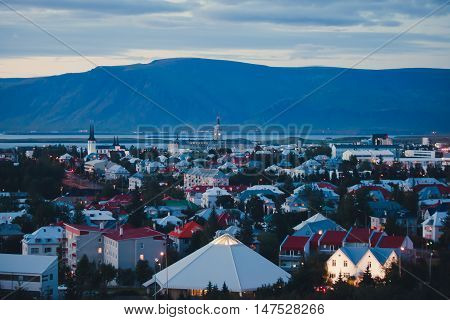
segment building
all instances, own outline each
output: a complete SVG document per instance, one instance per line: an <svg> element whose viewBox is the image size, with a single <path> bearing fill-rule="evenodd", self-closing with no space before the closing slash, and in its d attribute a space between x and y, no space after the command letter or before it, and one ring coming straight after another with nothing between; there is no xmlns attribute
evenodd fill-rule
<svg viewBox="0 0 450 320"><path fill-rule="evenodd" d="M200 225L194 221L190 221L181 227L177 227L172 231L168 234L170 239L171 239L176 250L181 253L185 253L189 247L191 239L194 233L203 230L203 226Z"/></svg>
<svg viewBox="0 0 450 320"><path fill-rule="evenodd" d="M58 260L56 256L19 255L13 254L0 254L0 290L11 291L21 289L41 299L58 299Z"/></svg>
<svg viewBox="0 0 450 320"><path fill-rule="evenodd" d="M112 265L117 269L135 269L136 265L139 260L148 260L151 266L156 259L160 259L165 252L166 235L156 231L148 227L136 228L127 227L125 226L104 235L104 263Z"/></svg>
<svg viewBox="0 0 450 320"><path fill-rule="evenodd" d="M435 158L435 151L431 150L405 150L404 153L405 157L410 158Z"/></svg>
<svg viewBox="0 0 450 320"><path fill-rule="evenodd" d="M393 140L390 138L389 138L388 134L373 134L372 137L372 144L375 145L393 145Z"/></svg>
<svg viewBox="0 0 450 320"><path fill-rule="evenodd" d="M434 214L423 222L422 223L422 235L424 239L430 240L434 242L438 241L442 234L442 230L448 217L448 212L442 211L436 211Z"/></svg>
<svg viewBox="0 0 450 320"><path fill-rule="evenodd" d="M316 233L322 235L325 231L329 230L342 231L346 230L332 220L327 218L318 212L317 214L304 221L298 225L293 228L295 231L293 235L298 236L310 236L316 234Z"/></svg>
<svg viewBox="0 0 450 320"><path fill-rule="evenodd" d="M94 126L92 122L90 125L88 142L87 149L87 153L88 155L97 153L96 142L96 140L94 134Z"/></svg>
<svg viewBox="0 0 450 320"><path fill-rule="evenodd" d="M42 227L30 234L25 235L22 241L22 255L42 255L57 256L59 252L63 249L65 236L65 231L63 227L59 226L46 226Z"/></svg>
<svg viewBox="0 0 450 320"><path fill-rule="evenodd" d="M360 150L367 150L380 151L385 150L390 151L394 154L395 158L400 156L400 147L397 145L362 145L364 144L359 145L351 144L331 144L331 154L332 158L342 158L343 153L346 151L351 150L355 151Z"/></svg>
<svg viewBox="0 0 450 320"><path fill-rule="evenodd" d="M98 228L84 225L64 224L66 235L65 256L67 264L72 270L76 269L78 261L85 255L92 262L99 263L103 263L103 234L112 230Z"/></svg>
<svg viewBox="0 0 450 320"><path fill-rule="evenodd" d="M213 140L217 142L221 141L222 137L222 134L220 124L220 117L218 116L217 115L216 124L214 127Z"/></svg>
<svg viewBox="0 0 450 320"><path fill-rule="evenodd" d="M103 174L108 163L108 161L106 160L94 159L96 160L93 160L85 162L84 167L85 172L92 174L96 173L99 174Z"/></svg>
<svg viewBox="0 0 450 320"><path fill-rule="evenodd" d="M190 188L194 186L210 186L214 187L221 186L227 186L229 183L229 178L223 173L220 170L216 169L193 168L185 173L184 178L184 188Z"/></svg>
<svg viewBox="0 0 450 320"><path fill-rule="evenodd" d="M227 191L222 189L218 187L214 187L205 191L202 196L201 206L205 208L215 207L217 199L222 196L231 196Z"/></svg>
<svg viewBox="0 0 450 320"><path fill-rule="evenodd" d="M106 180L110 180L127 179L130 175L129 171L122 166L117 164L113 164L110 166L106 166L105 169L105 178Z"/></svg>
<svg viewBox="0 0 450 320"><path fill-rule="evenodd" d="M299 268L304 261L310 253L310 241L312 237L306 236L292 236L288 235L283 241L280 246L279 257L279 265L283 270L290 271L294 269Z"/></svg>
<svg viewBox="0 0 450 320"><path fill-rule="evenodd" d="M113 217L113 213L111 211L103 210L90 209L86 209L82 211L84 216L85 216L85 220L87 224L95 226L96 225L100 227L101 226L105 226L109 223L113 223L117 220Z"/></svg>
<svg viewBox="0 0 450 320"><path fill-rule="evenodd" d="M148 281L143 284L144 287L156 286L155 290L164 291L168 289L168 293L171 298L177 298L181 296L199 296L203 294L209 282L220 287L225 283L231 293L243 296L253 296L253 292L264 285L270 285L275 283L280 279L287 283L291 276L285 271L260 255L228 234L224 234L191 254L157 273Z"/></svg>
<svg viewBox="0 0 450 320"><path fill-rule="evenodd" d="M348 150L342 153L342 160L349 161L353 156L359 161L382 162L394 162L394 155L391 151L387 150L367 150L362 149L358 150Z"/></svg>
<svg viewBox="0 0 450 320"><path fill-rule="evenodd" d="M326 262L327 270L330 281L335 282L339 279L339 275L346 280L353 279L358 283L368 267L373 278L377 277L384 278L386 269L389 268L392 263L398 261L398 257L394 249L386 248L351 247L342 247L335 252Z"/></svg>
<svg viewBox="0 0 450 320"><path fill-rule="evenodd" d="M142 173L138 172L128 178L129 184L128 190L134 190L142 188L142 187L144 183L144 176Z"/></svg>

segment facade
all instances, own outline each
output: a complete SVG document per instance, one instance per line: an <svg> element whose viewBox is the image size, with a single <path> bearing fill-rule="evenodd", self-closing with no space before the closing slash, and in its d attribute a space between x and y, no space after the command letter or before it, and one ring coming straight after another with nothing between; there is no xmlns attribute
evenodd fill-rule
<svg viewBox="0 0 450 320"><path fill-rule="evenodd" d="M222 189L218 187L214 187L212 188L207 190L203 193L202 197L201 206L205 208L215 207L217 199L221 196L230 196L230 195L227 191Z"/></svg>
<svg viewBox="0 0 450 320"><path fill-rule="evenodd" d="M127 179L130 175L129 171L127 170L123 167L117 164L114 164L110 166L106 166L105 171L105 178L106 180L110 180Z"/></svg>
<svg viewBox="0 0 450 320"><path fill-rule="evenodd" d="M65 231L63 227L59 226L48 226L40 228L31 234L25 235L22 241L22 255L41 255L58 256L59 250L63 249L65 236Z"/></svg>
<svg viewBox="0 0 450 320"><path fill-rule="evenodd" d="M340 275L346 280L353 278L357 282L359 282L361 277L368 267L373 278L377 277L384 278L386 268L390 267L392 263L397 261L398 257L394 249L380 248L348 247L344 247L337 250L326 262L327 270L330 281L335 282L337 281Z"/></svg>
<svg viewBox="0 0 450 320"><path fill-rule="evenodd" d="M193 221L191 221L181 227L177 227L172 231L168 234L170 239L171 239L176 250L181 253L185 253L189 247L190 243L192 237L195 232L203 230L202 226Z"/></svg>
<svg viewBox="0 0 450 320"><path fill-rule="evenodd" d="M209 186L214 187L221 186L225 186L229 185L229 178L223 173L220 170L216 169L193 168L184 174L184 188L190 188L194 186Z"/></svg>
<svg viewBox="0 0 450 320"><path fill-rule="evenodd" d="M312 237L304 236L287 236L283 241L280 246L279 259L279 265L283 270L290 271L300 267L302 263L307 257L310 253L310 241Z"/></svg>
<svg viewBox="0 0 450 320"><path fill-rule="evenodd" d="M148 260L151 266L155 259L160 259L166 252L165 248L166 236L162 233L156 231L148 227L136 228L128 228L120 227L118 230L104 235L104 263L112 265L117 269L135 269L136 265L139 260Z"/></svg>
<svg viewBox="0 0 450 320"><path fill-rule="evenodd" d="M76 269L78 261L85 255L92 262L100 263L103 262L103 234L111 230L102 229L83 225L64 224L66 235L65 255L67 264L72 270Z"/></svg>
<svg viewBox="0 0 450 320"><path fill-rule="evenodd" d="M85 162L84 166L84 170L88 173L92 174L95 173L103 173L108 163L108 161L107 160L103 160L95 159L97 160L93 160Z"/></svg>
<svg viewBox="0 0 450 320"><path fill-rule="evenodd" d="M128 190L134 190L142 188L144 179L144 175L142 173L138 172L128 178L129 184Z"/></svg>
<svg viewBox="0 0 450 320"><path fill-rule="evenodd" d="M394 160L394 155L391 151L387 150L348 150L342 153L342 159L348 161L353 157L357 157L355 158L359 161L384 162L393 162Z"/></svg>
<svg viewBox="0 0 450 320"><path fill-rule="evenodd" d="M422 235L424 239L433 241L434 242L438 241L442 234L442 229L444 226L445 222L448 217L448 213L446 212L442 212L436 211L432 216L425 220L422 224Z"/></svg>
<svg viewBox="0 0 450 320"><path fill-rule="evenodd" d="M415 158L435 158L435 151L429 150L405 150L405 157L410 158L410 157Z"/></svg>
<svg viewBox="0 0 450 320"><path fill-rule="evenodd" d="M11 254L0 254L0 290L14 291L20 288L41 299L58 299L58 260L56 256L21 255Z"/></svg>

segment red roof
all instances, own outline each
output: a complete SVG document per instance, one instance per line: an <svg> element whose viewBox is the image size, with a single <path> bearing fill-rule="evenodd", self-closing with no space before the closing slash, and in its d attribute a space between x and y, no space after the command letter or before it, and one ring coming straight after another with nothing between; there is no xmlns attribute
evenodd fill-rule
<svg viewBox="0 0 450 320"><path fill-rule="evenodd" d="M98 227L96 227L84 225L69 224L65 223L64 226L64 228L68 231L69 231L78 235L92 231L103 232L109 232L112 230L110 229L102 229L102 230Z"/></svg>
<svg viewBox="0 0 450 320"><path fill-rule="evenodd" d="M371 232L372 231L368 228L362 228L352 227L348 234L347 239L346 237L345 242L352 243L369 243L369 239Z"/></svg>
<svg viewBox="0 0 450 320"><path fill-rule="evenodd" d="M438 188L441 193L445 195L450 193L450 187L440 184L419 184L413 187L414 192L418 192L427 187L434 187Z"/></svg>
<svg viewBox="0 0 450 320"><path fill-rule="evenodd" d="M120 229L114 229L114 231L105 235L107 237L114 240L118 241L132 239L146 238L151 237L155 237L159 236L160 240L164 239L165 234L162 233L154 230L149 227L145 227L135 228L129 226L126 226L122 227L123 232L121 236L120 233Z"/></svg>
<svg viewBox="0 0 450 320"><path fill-rule="evenodd" d="M224 228L230 225L231 221L235 220L234 219L234 217L228 212L224 212L220 214L217 219L218 221L218 225L223 228Z"/></svg>
<svg viewBox="0 0 450 320"><path fill-rule="evenodd" d="M320 241L320 245L325 245L342 246L342 242L347 233L346 231L339 231L329 230L324 233L324 234Z"/></svg>
<svg viewBox="0 0 450 320"><path fill-rule="evenodd" d="M287 236L281 247L281 251L287 251L291 250L300 251L304 252L305 246L310 238L311 237L301 236Z"/></svg>
<svg viewBox="0 0 450 320"><path fill-rule="evenodd" d="M385 233L381 232L374 231L371 236L370 241L371 247L375 247L381 237L381 236Z"/></svg>
<svg viewBox="0 0 450 320"><path fill-rule="evenodd" d="M383 236L377 246L377 247L384 248L400 248L402 245L405 239L405 236Z"/></svg>
<svg viewBox="0 0 450 320"><path fill-rule="evenodd" d="M316 183L319 188L323 188L328 189L335 191L337 191L338 188L334 185L328 182L318 182Z"/></svg>
<svg viewBox="0 0 450 320"><path fill-rule="evenodd" d="M197 223L193 221L190 221L182 227L180 228L176 228L168 234L172 237L188 239L192 237L194 233L198 231L203 230L203 227Z"/></svg>

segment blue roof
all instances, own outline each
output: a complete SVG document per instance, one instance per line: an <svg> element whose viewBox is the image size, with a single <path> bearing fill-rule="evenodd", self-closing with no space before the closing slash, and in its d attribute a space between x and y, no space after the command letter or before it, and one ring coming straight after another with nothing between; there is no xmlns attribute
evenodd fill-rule
<svg viewBox="0 0 450 320"><path fill-rule="evenodd" d="M339 249L352 261L352 262L355 266L358 263L367 251L369 249L366 247L343 247Z"/></svg>

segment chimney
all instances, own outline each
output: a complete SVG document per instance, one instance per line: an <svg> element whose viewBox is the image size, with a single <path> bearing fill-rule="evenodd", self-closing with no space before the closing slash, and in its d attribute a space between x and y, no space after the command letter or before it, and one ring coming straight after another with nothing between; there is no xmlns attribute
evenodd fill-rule
<svg viewBox="0 0 450 320"><path fill-rule="evenodd" d="M119 235L122 236L123 236L123 227L120 227L119 230Z"/></svg>

